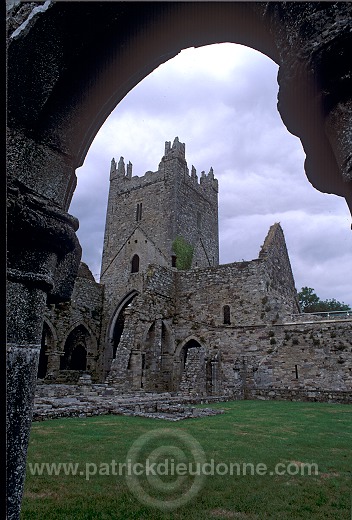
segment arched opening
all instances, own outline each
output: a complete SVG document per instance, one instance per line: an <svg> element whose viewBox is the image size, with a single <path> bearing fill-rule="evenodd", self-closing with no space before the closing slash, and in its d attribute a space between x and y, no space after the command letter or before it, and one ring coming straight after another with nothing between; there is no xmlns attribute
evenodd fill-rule
<svg viewBox="0 0 352 520"><path fill-rule="evenodd" d="M177 134L186 144L186 157L189 163L207 167L214 163L214 172L219 181L220 264L257 258L261 244L270 226L278 220L282 223L288 245L297 288L301 287L308 276L312 278L314 287L323 287L318 292L327 297L331 296L330 286L341 287L341 295L336 295L340 301L349 301L348 289L341 280L346 278L347 268L345 244L349 239L349 230L346 225L345 203L343 199L328 197L312 189L303 173L304 155L300 142L287 132L277 111L277 65L265 56L250 48L228 43L187 50L163 65L131 91L112 114L101 129L88 154L81 176L82 182L89 168L90 154L99 153L99 139L111 156L122 153L131 159L135 171L144 172L157 166L162 152L160 145L161 129L165 128L163 139L172 139ZM73 199L72 213L79 217L81 224L79 232L84 254L91 255L90 232L83 236L84 222ZM94 220L95 232L103 235L106 212L102 208L100 217ZM118 151L114 140L106 147L105 127L108 135L115 131L124 136L119 142ZM326 282L318 276L313 268L318 262L329 274ZM323 267L333 261L345 266L342 271ZM323 244L330 237L325 259L318 244ZM201 69L197 66L204 60L209 51L208 68ZM159 96L160 113L156 113L154 97ZM143 100L144 122L137 118ZM122 128L133 127L133 139ZM315 242L319 252L316 256L311 250ZM160 97L160 91L169 91L169 96ZM229 49L239 49L238 57ZM131 263L131 273L138 272ZM135 153L146 148L148 153ZM183 54L185 61L177 65ZM334 251L334 260L327 252ZM100 258L95 258L93 262L99 264ZM308 218L310 226L304 225ZM207 122L211 118L211 127Z"/></svg>
<svg viewBox="0 0 352 520"><path fill-rule="evenodd" d="M85 348L84 345L80 344L73 349L71 357L71 369L74 370L78 370L82 371L86 370L87 358L87 353Z"/></svg>
<svg viewBox="0 0 352 520"><path fill-rule="evenodd" d="M60 370L71 371L85 371L87 364L87 353L90 340L90 334L84 325L79 325L70 332L65 342L64 353L60 360Z"/></svg>
<svg viewBox="0 0 352 520"><path fill-rule="evenodd" d="M131 264L131 273L137 273L139 272L139 268L140 260L138 255L136 254L135 254L132 259Z"/></svg>
<svg viewBox="0 0 352 520"><path fill-rule="evenodd" d="M191 339L184 345L180 353L181 363L182 368L184 369L186 365L188 353L189 349L194 348L198 349L202 347L201 346L198 341L194 340L196 339Z"/></svg>
<svg viewBox="0 0 352 520"><path fill-rule="evenodd" d="M56 348L55 348L57 340L54 329L50 322L44 321L42 334L40 354L39 358L38 371L37 375L38 379L44 379L50 375L51 378L57 371L58 369L58 361L55 352Z"/></svg>
<svg viewBox="0 0 352 520"><path fill-rule="evenodd" d="M128 309L133 300L138 294L135 292L126 297L126 299L118 306L117 316L114 322L112 333L112 343L113 349L112 354L113 360L116 356L116 352L122 336L124 330L126 315L126 309Z"/></svg>
<svg viewBox="0 0 352 520"><path fill-rule="evenodd" d="M183 346L180 352L180 373L178 390L182 393L188 395L206 395L207 391L207 362L205 349L196 339L192 338L183 345Z"/></svg>

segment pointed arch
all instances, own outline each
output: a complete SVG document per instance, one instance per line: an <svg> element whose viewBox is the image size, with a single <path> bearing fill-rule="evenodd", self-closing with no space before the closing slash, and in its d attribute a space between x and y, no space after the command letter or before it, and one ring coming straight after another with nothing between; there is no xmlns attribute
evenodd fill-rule
<svg viewBox="0 0 352 520"><path fill-rule="evenodd" d="M180 343L177 347L175 351L175 358L179 358L181 354L182 349L189 343L191 342L195 342L200 347L205 348L205 346L202 341L201 341L194 335L190 335Z"/></svg>
<svg viewBox="0 0 352 520"><path fill-rule="evenodd" d="M42 336L41 341L41 345L37 375L38 379L43 379L46 377L48 368L48 362L49 352L53 350L55 345L57 344L57 337L55 329L49 320L45 317L43 324Z"/></svg>
<svg viewBox="0 0 352 520"><path fill-rule="evenodd" d="M115 310L112 316L108 330L107 344L108 346L107 353L110 357L110 361L115 358L118 345L120 341L123 332L125 320L125 311L139 293L137 290L132 290L125 295L120 301Z"/></svg>
<svg viewBox="0 0 352 520"><path fill-rule="evenodd" d="M64 346L64 354L61 358L60 363L60 370L85 371L87 367L87 354L90 346L91 334L85 325L81 323L71 329L66 338Z"/></svg>
<svg viewBox="0 0 352 520"><path fill-rule="evenodd" d="M201 349L202 347L198 340L192 338L184 344L181 351L180 352L181 362L181 366L183 369L185 368L188 354L188 350L192 348Z"/></svg>
<svg viewBox="0 0 352 520"><path fill-rule="evenodd" d="M116 307L112 314L108 328L107 335L107 339L111 341L113 339L114 331L118 317L122 310L128 306L139 293L137 290L133 289L124 295L119 302Z"/></svg>

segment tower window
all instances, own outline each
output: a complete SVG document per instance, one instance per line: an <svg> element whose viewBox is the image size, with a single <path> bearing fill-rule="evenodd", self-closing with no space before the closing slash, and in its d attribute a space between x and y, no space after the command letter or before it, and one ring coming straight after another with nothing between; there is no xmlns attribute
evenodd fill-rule
<svg viewBox="0 0 352 520"><path fill-rule="evenodd" d="M200 230L201 228L201 212L198 211L197 214L197 229Z"/></svg>
<svg viewBox="0 0 352 520"><path fill-rule="evenodd" d="M135 254L132 259L131 266L131 273L138 273L139 271L139 256L136 254Z"/></svg>
<svg viewBox="0 0 352 520"><path fill-rule="evenodd" d="M230 315L230 307L229 305L225 305L223 308L223 323L229 325L231 324Z"/></svg>
<svg viewBox="0 0 352 520"><path fill-rule="evenodd" d="M136 221L138 222L142 220L142 203L137 203L136 214Z"/></svg>

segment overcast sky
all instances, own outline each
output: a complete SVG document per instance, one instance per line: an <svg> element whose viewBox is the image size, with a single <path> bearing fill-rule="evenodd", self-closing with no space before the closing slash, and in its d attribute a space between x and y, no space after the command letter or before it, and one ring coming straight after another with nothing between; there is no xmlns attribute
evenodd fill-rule
<svg viewBox="0 0 352 520"><path fill-rule="evenodd" d="M82 260L88 264L98 282L99 278L109 183L110 162L113 156L117 162L121 156L133 163L133 175L142 176L148 170L156 171L164 150L164 141L172 141L177 135L186 145L186 158L189 168L194 165L198 174L213 167L215 176L219 181L220 264L257 258L270 226L276 222L280 222L285 235L297 290L304 286L312 287L321 299L334 298L352 306L352 284L351 279L352 249L349 211L343 198L318 192L308 181L304 172L304 153L299 139L287 132L277 111L277 65L265 56L249 48L232 44L222 44L182 51L178 56L159 67L128 94L106 121L91 146L82 167L77 170L78 184L69 211L78 218L81 225L77 233L83 249Z"/></svg>

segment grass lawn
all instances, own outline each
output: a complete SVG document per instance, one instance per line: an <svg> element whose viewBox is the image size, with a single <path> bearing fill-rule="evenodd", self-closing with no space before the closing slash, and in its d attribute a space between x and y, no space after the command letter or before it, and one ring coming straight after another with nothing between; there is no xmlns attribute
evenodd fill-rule
<svg viewBox="0 0 352 520"><path fill-rule="evenodd" d="M33 423L28 456L27 473L21 520L35 519L94 520L123 519L215 519L228 518L252 520L257 519L351 520L352 470L352 407L348 405L278 401L237 401L211 405L226 410L223 415L174 422L136 417L110 416L59 419ZM45 465L42 475L31 475L35 463L73 463L73 467L56 466L57 475L49 475ZM127 466L122 466L126 459L137 466L139 475L126 478ZM155 466L149 466L149 475L145 476L146 459ZM199 476L183 470L191 466L193 471L200 471ZM314 463L311 476L305 463Z"/></svg>

